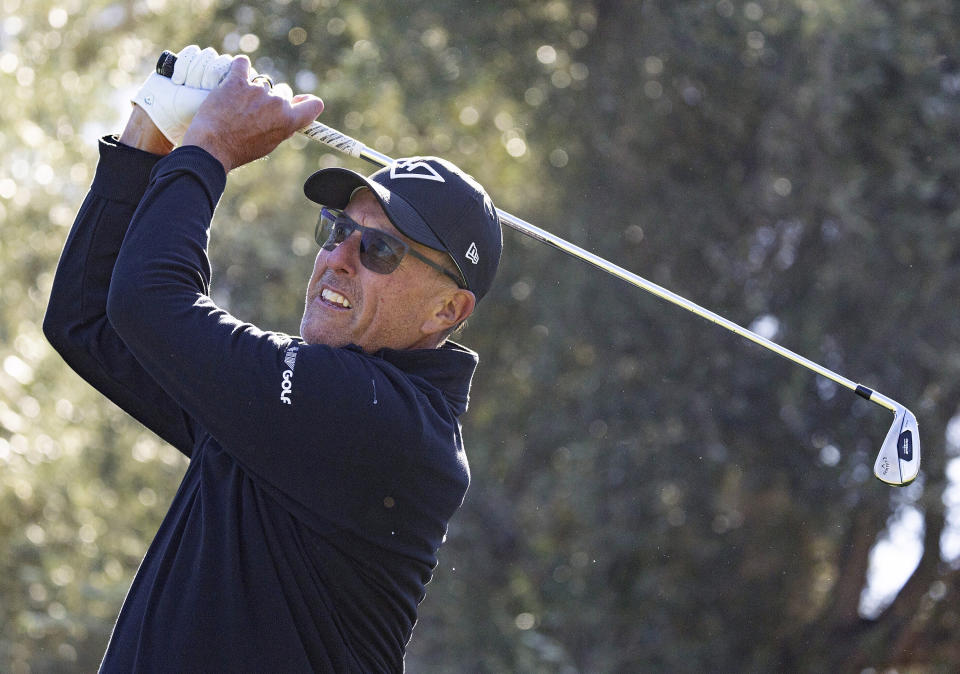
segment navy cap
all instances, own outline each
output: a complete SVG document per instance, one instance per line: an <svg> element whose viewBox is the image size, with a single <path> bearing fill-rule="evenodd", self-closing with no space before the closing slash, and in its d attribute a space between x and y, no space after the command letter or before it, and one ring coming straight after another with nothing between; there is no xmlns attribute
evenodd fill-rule
<svg viewBox="0 0 960 674"><path fill-rule="evenodd" d="M407 237L428 247L448 253L458 268L469 290L473 292L478 300L486 294L493 282L502 252L502 234L500 221L491 199L476 180L450 162L436 157L413 157L396 160L394 164L379 170L368 177L344 168L321 169L309 177L304 184L304 193L311 200L325 206L341 209L346 207L354 191L361 186L372 190L392 224Z"/></svg>

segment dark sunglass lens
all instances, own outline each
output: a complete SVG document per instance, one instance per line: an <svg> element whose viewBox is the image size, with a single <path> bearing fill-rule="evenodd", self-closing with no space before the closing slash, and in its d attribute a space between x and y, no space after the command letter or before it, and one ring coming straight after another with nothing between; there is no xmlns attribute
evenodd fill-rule
<svg viewBox="0 0 960 674"><path fill-rule="evenodd" d="M342 219L334 219L333 214L324 209L318 221L315 237L318 243L326 250L331 251L348 238L355 229L350 222Z"/></svg>
<svg viewBox="0 0 960 674"><path fill-rule="evenodd" d="M353 226L349 222L342 220L338 220L333 223L330 239L330 242L336 245L338 245L347 239L354 230Z"/></svg>
<svg viewBox="0 0 960 674"><path fill-rule="evenodd" d="M405 251L401 247L401 242L394 243L383 234L375 230L367 230L363 231L362 243L361 260L367 268L376 273L389 274L395 270L403 257Z"/></svg>

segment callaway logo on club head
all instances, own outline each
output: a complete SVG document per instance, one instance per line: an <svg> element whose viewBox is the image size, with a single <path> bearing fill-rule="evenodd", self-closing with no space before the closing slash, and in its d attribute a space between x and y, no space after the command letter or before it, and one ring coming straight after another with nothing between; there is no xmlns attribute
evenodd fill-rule
<svg viewBox="0 0 960 674"><path fill-rule="evenodd" d="M909 429L900 434L898 441L898 454L899 458L906 461L910 461L913 457L912 440L912 434Z"/></svg>
<svg viewBox="0 0 960 674"><path fill-rule="evenodd" d="M409 160L402 160L395 163L391 166L390 175L391 179L407 178L411 178L442 182L445 182L444 178L438 174L436 170L425 161Z"/></svg>

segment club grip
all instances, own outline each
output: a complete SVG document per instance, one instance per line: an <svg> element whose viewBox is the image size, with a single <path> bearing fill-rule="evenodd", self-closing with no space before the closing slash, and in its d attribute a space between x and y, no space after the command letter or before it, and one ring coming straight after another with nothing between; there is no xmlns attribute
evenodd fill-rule
<svg viewBox="0 0 960 674"><path fill-rule="evenodd" d="M157 61L156 68L157 74L167 78L171 78L174 72L174 68L176 61L176 55L172 52L168 50L164 50Z"/></svg>
<svg viewBox="0 0 960 674"><path fill-rule="evenodd" d="M380 167L392 164L394 160L367 147L362 143L332 128L315 121L299 132L311 139L322 143L352 157L365 159ZM165 49L161 54L156 65L156 73L167 78L172 78L177 57L174 53Z"/></svg>

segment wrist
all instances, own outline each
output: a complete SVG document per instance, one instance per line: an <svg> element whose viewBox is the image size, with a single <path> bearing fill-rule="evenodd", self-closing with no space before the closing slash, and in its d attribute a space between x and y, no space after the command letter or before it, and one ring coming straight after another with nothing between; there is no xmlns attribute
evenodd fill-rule
<svg viewBox="0 0 960 674"><path fill-rule="evenodd" d="M143 109L135 103L125 128L119 139L119 143L157 155L167 155L172 151L174 146L162 133Z"/></svg>
<svg viewBox="0 0 960 674"><path fill-rule="evenodd" d="M182 146L195 146L204 150L220 162L223 166L225 173L228 173L234 166L230 150L215 133L208 133L202 124L191 124L183 138Z"/></svg>

